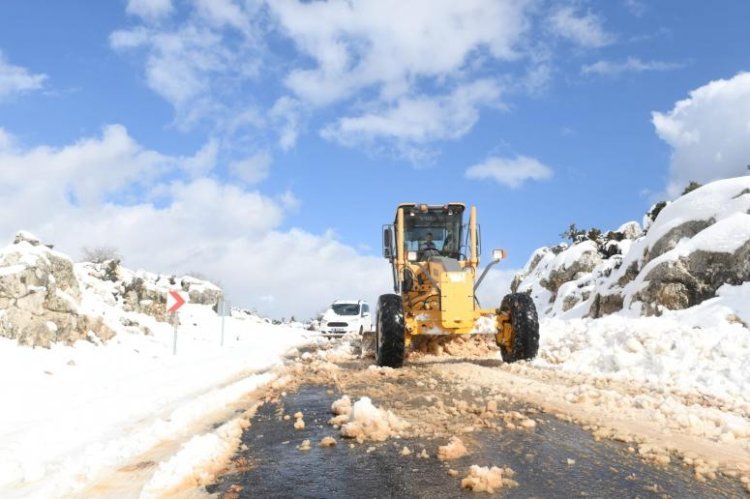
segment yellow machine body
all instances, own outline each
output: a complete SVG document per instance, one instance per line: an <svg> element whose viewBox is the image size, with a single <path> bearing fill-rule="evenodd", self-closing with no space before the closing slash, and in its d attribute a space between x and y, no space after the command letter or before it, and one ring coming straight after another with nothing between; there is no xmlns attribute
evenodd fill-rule
<svg viewBox="0 0 750 499"><path fill-rule="evenodd" d="M476 208L471 207L468 224L463 224L462 216L466 206L459 203L436 205L406 203L399 205L393 225L386 228L386 238L392 238L391 251L385 250L393 265L394 290L401 295L403 301L405 336L407 347L414 335L441 335L494 334L498 343L508 344L512 331L508 314L500 312L497 308L481 308L475 293L480 250ZM424 244L428 233L439 233L438 248L429 255L419 250L419 246Z"/></svg>

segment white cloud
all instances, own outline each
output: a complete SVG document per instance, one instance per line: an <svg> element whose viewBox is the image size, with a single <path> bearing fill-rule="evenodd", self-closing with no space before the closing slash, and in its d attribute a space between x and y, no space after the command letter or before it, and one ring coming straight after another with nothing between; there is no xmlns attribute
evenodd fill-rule
<svg viewBox="0 0 750 499"><path fill-rule="evenodd" d="M606 31L603 25L604 21L601 17L591 12L580 13L577 9L571 6L563 6L554 11L550 16L549 21L552 32L557 35L585 48L599 48L611 44L614 40L614 36Z"/></svg>
<svg viewBox="0 0 750 499"><path fill-rule="evenodd" d="M231 26L250 36L251 32L250 24L242 8L236 4L231 0L194 0L198 11L208 22L217 27Z"/></svg>
<svg viewBox="0 0 750 499"><path fill-rule="evenodd" d="M248 184L255 184L267 178L269 174L272 158L269 152L265 151L261 151L243 160L230 163L230 174Z"/></svg>
<svg viewBox="0 0 750 499"><path fill-rule="evenodd" d="M221 282L235 305L254 307L272 315L308 317L340 295L372 299L389 288L390 273L383 259L359 255L353 248L340 243L331 232L317 235L298 230L280 231L286 211L299 204L292 192L280 193L279 200L207 177L184 178L185 158L172 157L145 148L134 141L123 126L112 125L105 128L100 136L84 138L66 147L56 148L44 146L23 149L16 147L7 131L0 133L0 205L0 241L10 242L18 229L30 230L58 249L75 257L83 247L109 246L117 248L129 267L173 273L197 270ZM207 155L212 146L210 142L192 158ZM273 302L261 302L261 296L276 296Z"/></svg>
<svg viewBox="0 0 750 499"><path fill-rule="evenodd" d="M729 79L716 80L691 91L687 99L677 102L669 113L653 112L652 119L657 135L672 147L670 175L667 192L671 196L678 195L690 181L706 182L717 179L747 174L747 166L750 161L750 73L743 72Z"/></svg>
<svg viewBox="0 0 750 499"><path fill-rule="evenodd" d="M285 152L295 146L300 132L302 117L304 113L302 104L298 100L285 96L278 99L274 104L269 112L269 114L279 131L279 145Z"/></svg>
<svg viewBox="0 0 750 499"><path fill-rule="evenodd" d="M287 190L278 198L284 208L288 211L291 212L297 211L301 205L301 201L297 198L293 192L289 190Z"/></svg>
<svg viewBox="0 0 750 499"><path fill-rule="evenodd" d="M644 3L639 0L624 0L624 5L634 16L639 17L643 16L647 12L647 7Z"/></svg>
<svg viewBox="0 0 750 499"><path fill-rule="evenodd" d="M577 7L559 7L535 0L367 0L351 1L259 0L194 0L173 5L181 10L166 23L148 22L112 33L109 42L115 50L144 54L146 84L175 107L177 124L184 129L205 121L215 124L212 134L252 143L248 149L278 147L286 152L294 147L314 113L324 114L326 122L319 132L328 139L350 148L365 145L368 151L398 155L417 163L440 152L436 143L461 137L471 130L485 106L498 106L500 81L505 92L536 93L546 90L555 72L555 44L550 42L550 33L586 47L600 47L613 41L600 16ZM466 107L455 105L462 98Z"/></svg>
<svg viewBox="0 0 750 499"><path fill-rule="evenodd" d="M179 112L186 113L187 108L201 102L199 98L209 92L211 85L211 74L229 71L234 55L223 45L220 37L208 30L195 26L188 26L176 32L154 34L144 38L139 30L133 37L150 46L150 52L146 66L146 75L149 86L172 104ZM112 38L115 48L126 47L118 44L123 37L128 37L128 33L115 33Z"/></svg>
<svg viewBox="0 0 750 499"><path fill-rule="evenodd" d="M122 51L145 50L145 75L148 86L172 105L177 113L177 123L184 127L189 127L201 120L210 119L227 127L242 104L238 83L256 78L259 70L259 53L249 23L237 6L230 2L211 3L201 2L184 23L174 28L166 28L155 26L137 26L131 29L115 31L110 36L110 45L116 50Z"/></svg>
<svg viewBox="0 0 750 499"><path fill-rule="evenodd" d="M30 206L31 214L73 200L75 205L90 206L101 204L107 197L119 195L129 186L145 186L175 166L173 160L156 152L144 149L133 141L122 126L112 125L104 128L101 138L86 138L66 147L55 149L43 146L20 153L12 149L0 150L0 170L4 171L0 182L5 187L20 191L33 190L44 195L37 201L39 205Z"/></svg>
<svg viewBox="0 0 750 499"><path fill-rule="evenodd" d="M550 41L561 37L580 47L597 48L613 42L615 37L604 28L604 19L579 2L565 6L532 0L366 0L352 1L258 0L193 0L177 4L156 2L155 12L180 11L165 23L153 22L148 17L138 25L110 34L110 45L118 51L143 54L146 84L175 107L177 125L185 130L205 121L214 125L211 133L229 141L237 139L247 145L245 153L259 148L291 150L316 112L326 119L319 133L327 139L348 147L365 146L366 151L398 156L420 163L439 153L439 142L458 139L471 131L485 107L498 105L500 81L505 93L542 93L553 79L559 44ZM618 71L617 67L600 64L585 68L585 72ZM658 63L641 63L637 70L655 70ZM636 70L635 59L619 70Z"/></svg>
<svg viewBox="0 0 750 499"><path fill-rule="evenodd" d="M244 238L216 248L215 260L206 262L202 267L210 275L225 275L233 270L238 275L229 281L222 279L231 297L239 297L263 310L273 311L278 316L283 315L287 317L294 314L299 318L309 317L338 298L356 298L367 299L373 305L380 294L392 290L391 272L387 261L383 258L362 256L354 249L341 243L330 233L315 235L296 229L287 232L273 231L255 240ZM263 297L268 301L262 304Z"/></svg>
<svg viewBox="0 0 750 499"><path fill-rule="evenodd" d="M512 159L506 158L492 157L481 163L469 167L466 171L466 177L472 179L490 179L514 189L520 187L526 180L544 180L550 178L553 174L552 169L533 158L522 156L518 156Z"/></svg>
<svg viewBox="0 0 750 499"><path fill-rule="evenodd" d="M317 104L324 104L347 98L360 89L377 86L385 98L396 99L408 93L415 78L443 77L459 73L473 56L483 52L499 60L510 60L519 57L516 45L529 26L526 13L533 2L525 0L419 0L406 3L398 0L364 0L357 2L302 2L295 0L280 0L268 3L283 30L297 45L299 49L315 61L316 67L312 69L295 69L288 75L287 84L301 99Z"/></svg>
<svg viewBox="0 0 750 499"><path fill-rule="evenodd" d="M126 8L127 13L133 15L141 17L147 20L153 21L165 17L171 13L173 9L172 0L128 0Z"/></svg>
<svg viewBox="0 0 750 499"><path fill-rule="evenodd" d="M14 140L12 136L7 132L4 129L0 128L0 153L4 150L9 150L14 144Z"/></svg>
<svg viewBox="0 0 750 499"><path fill-rule="evenodd" d="M686 64L660 61L644 61L635 57L628 57L625 61L619 62L603 60L598 61L593 64L582 66L582 74L593 74L609 76L618 76L624 73L637 73L653 71L669 71L683 68Z"/></svg>
<svg viewBox="0 0 750 499"><path fill-rule="evenodd" d="M28 69L10 64L6 59L1 50L0 52L0 100L17 94L40 89L47 78L45 74L31 74Z"/></svg>
<svg viewBox="0 0 750 499"><path fill-rule="evenodd" d="M379 140L391 140L406 147L414 147L438 140L455 140L466 134L474 125L479 118L478 107L492 105L499 107L500 89L496 82L489 80L481 80L457 88L451 93L445 96L429 97L424 96L400 99L394 106L375 110L356 117L346 117L325 128L322 133L325 138L347 145L371 144Z"/></svg>
<svg viewBox="0 0 750 499"><path fill-rule="evenodd" d="M219 149L218 141L212 138L199 150L191 157L184 158L181 165L191 178L201 177L206 175L212 171L216 166Z"/></svg>

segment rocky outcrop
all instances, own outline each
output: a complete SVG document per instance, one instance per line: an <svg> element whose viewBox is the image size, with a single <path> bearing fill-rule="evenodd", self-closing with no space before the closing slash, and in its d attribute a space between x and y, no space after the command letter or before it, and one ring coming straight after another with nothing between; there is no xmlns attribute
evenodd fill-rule
<svg viewBox="0 0 750 499"><path fill-rule="evenodd" d="M214 306L222 299L223 293L219 287L207 281L188 276L184 276L180 281L181 288L188 293L190 303L200 304Z"/></svg>
<svg viewBox="0 0 750 499"><path fill-rule="evenodd" d="M602 236L578 241L556 253L550 248L541 248L535 251L524 270L515 276L512 291L530 293L541 315L563 317L598 317L619 312L659 315L668 310L679 310L694 306L716 297L723 286L740 286L750 281L750 176L716 181L694 190L669 203L659 203L652 208L644 219L647 231L642 230L636 222L630 222Z"/></svg>
<svg viewBox="0 0 750 499"><path fill-rule="evenodd" d="M617 294L602 295L597 293L594 298L590 308L587 314L588 317L592 317L594 318L603 316L618 312L623 309L623 303L624 299L621 295Z"/></svg>
<svg viewBox="0 0 750 499"><path fill-rule="evenodd" d="M206 281L187 276L180 279L141 271L134 272L124 267L116 259L97 263L85 262L76 264L67 256L53 250L31 234L22 231L17 234L13 243L0 251L0 336L15 340L23 345L49 347L55 343L71 344L82 339L97 343L111 339L117 331L134 330L150 335L150 328L140 322L167 321L166 297L169 289L182 289L188 292L190 303L213 305L223 296L221 289Z"/></svg>
<svg viewBox="0 0 750 499"><path fill-rule="evenodd" d="M686 238L691 238L716 222L714 219L707 220L691 220L672 228L665 234L660 237L650 246L643 259L645 264L667 252L675 248L680 241Z"/></svg>
<svg viewBox="0 0 750 499"><path fill-rule="evenodd" d="M56 252L41 244L38 238L26 232L19 232L15 238L14 243L0 252L0 335L15 340L24 345L49 347L54 342L72 343L81 339L92 339L107 340L115 334L100 318L94 318L80 313L81 291L75 275L73 262L66 256Z"/></svg>
<svg viewBox="0 0 750 499"><path fill-rule="evenodd" d="M121 304L123 311L146 314L160 321L167 321L166 298L169 290L181 290L187 293L189 303L213 306L224 296L222 289L207 281L189 276L180 278L152 273L141 270L133 271L124 267L116 260L97 263L86 262L78 265L80 278L95 292L102 294L101 298L113 304ZM111 282L109 286L102 286L103 282Z"/></svg>
<svg viewBox="0 0 750 499"><path fill-rule="evenodd" d="M585 241L570 248L576 252L573 255L569 254L570 250L564 253L561 258L552 260L549 271L546 277L541 280L540 284L554 294L556 294L561 285L567 282L576 280L593 271L596 266L601 263L602 259L596 245L593 241Z"/></svg>
<svg viewBox="0 0 750 499"><path fill-rule="evenodd" d="M721 252L697 250L686 256L660 263L648 272L645 278L646 286L635 294L635 299L643 302L645 315L658 315L662 308L674 310L687 308L714 297L721 286L728 284L737 286L750 280L750 238L740 248L733 252ZM750 215L747 222L750 224Z"/></svg>

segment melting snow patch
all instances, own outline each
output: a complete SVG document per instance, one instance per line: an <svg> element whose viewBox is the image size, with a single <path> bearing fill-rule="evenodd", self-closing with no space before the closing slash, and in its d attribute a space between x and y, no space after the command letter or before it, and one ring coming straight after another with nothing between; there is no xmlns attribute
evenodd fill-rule
<svg viewBox="0 0 750 499"><path fill-rule="evenodd" d="M472 465L468 474L461 482L461 487L477 492L485 492L492 493L504 487L514 487L519 484L511 478L516 474L511 468L487 467L481 467L477 465Z"/></svg>
<svg viewBox="0 0 750 499"><path fill-rule="evenodd" d="M341 428L340 432L343 437L356 439L360 443L366 440L379 441L383 441L407 428L409 424L399 418L390 411L386 411L373 405L371 399L367 397L363 397L353 405L348 421Z"/></svg>
<svg viewBox="0 0 750 499"><path fill-rule="evenodd" d="M468 451L459 437L452 437L447 445L438 447L437 458L442 461L458 459L468 454Z"/></svg>
<svg viewBox="0 0 750 499"><path fill-rule="evenodd" d="M321 440L320 445L322 447L331 447L336 446L337 442L333 437L328 436L326 437L325 437Z"/></svg>

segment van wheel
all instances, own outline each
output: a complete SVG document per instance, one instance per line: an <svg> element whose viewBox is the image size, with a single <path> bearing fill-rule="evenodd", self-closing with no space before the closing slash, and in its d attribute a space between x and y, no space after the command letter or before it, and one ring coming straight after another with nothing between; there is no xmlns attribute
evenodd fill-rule
<svg viewBox="0 0 750 499"><path fill-rule="evenodd" d="M376 331L376 362L377 366L397 368L402 367L405 355L405 328L402 298L398 295L392 294L388 294L379 296L378 305Z"/></svg>
<svg viewBox="0 0 750 499"><path fill-rule="evenodd" d="M360 326L359 332L360 336L363 335L364 330L363 327L364 326Z"/></svg>

